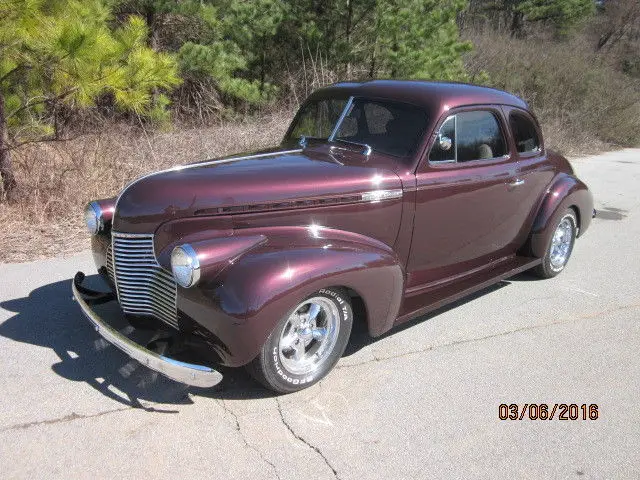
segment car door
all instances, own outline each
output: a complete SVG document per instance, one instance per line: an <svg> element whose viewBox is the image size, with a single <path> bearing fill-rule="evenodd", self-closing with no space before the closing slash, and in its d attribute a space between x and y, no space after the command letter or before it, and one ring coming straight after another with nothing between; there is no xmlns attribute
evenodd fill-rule
<svg viewBox="0 0 640 480"><path fill-rule="evenodd" d="M539 125L533 116L526 111L516 107L503 106L502 110L508 122L511 137L513 141L519 186L513 193L514 198L522 211L518 214L525 218L519 235L515 241L516 244L522 245L527 239L534 221L539 205L543 198L544 193L552 180L554 175L554 168L548 157L542 141L542 137Z"/></svg>
<svg viewBox="0 0 640 480"><path fill-rule="evenodd" d="M416 171L416 205L413 236L407 269L407 288L411 289L470 271L514 252L514 243L525 219L516 201L520 180L517 176L517 166L512 156L513 143L508 139L505 118L500 106L474 106L450 111L438 124L432 146Z"/></svg>

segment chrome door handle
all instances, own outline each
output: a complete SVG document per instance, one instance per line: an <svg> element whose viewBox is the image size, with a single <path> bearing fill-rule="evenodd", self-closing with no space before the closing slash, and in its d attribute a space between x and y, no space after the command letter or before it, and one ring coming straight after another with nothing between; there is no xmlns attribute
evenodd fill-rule
<svg viewBox="0 0 640 480"><path fill-rule="evenodd" d="M516 179L516 180L508 184L511 187L515 187L523 185L526 182L522 179Z"/></svg>

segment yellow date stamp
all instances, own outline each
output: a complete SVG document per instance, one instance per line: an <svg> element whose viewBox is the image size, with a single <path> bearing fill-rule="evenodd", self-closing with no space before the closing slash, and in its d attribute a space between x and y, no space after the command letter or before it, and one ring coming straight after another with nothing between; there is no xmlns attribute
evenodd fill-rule
<svg viewBox="0 0 640 480"><path fill-rule="evenodd" d="M540 403L526 403L522 405L516 404L499 404L498 413L499 420L558 420L562 421L589 420L597 420L600 414L598 405L594 404L556 403L552 404Z"/></svg>

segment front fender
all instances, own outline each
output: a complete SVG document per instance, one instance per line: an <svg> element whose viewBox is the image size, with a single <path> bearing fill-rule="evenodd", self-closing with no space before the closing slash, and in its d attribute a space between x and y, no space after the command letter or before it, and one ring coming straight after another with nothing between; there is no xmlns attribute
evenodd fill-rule
<svg viewBox="0 0 640 480"><path fill-rule="evenodd" d="M573 175L565 173L560 173L556 177L547 191L540 207L533 226L531 236L531 253L536 257L543 257L555 226L566 209L571 207L575 209L578 219L579 235L583 234L589 226L592 218L593 206L593 198L591 193L583 182Z"/></svg>
<svg viewBox="0 0 640 480"><path fill-rule="evenodd" d="M239 236L265 235L266 242L236 259L217 276L192 289L179 289L179 308L220 340L225 347L222 356L223 363L234 367L246 364L254 358L279 320L301 301L321 288L336 286L352 289L363 299L367 313L369 332L376 337L391 327L399 309L404 285L404 275L401 265L392 249L376 240L349 232L317 227L277 227L266 229L249 229L233 233Z"/></svg>

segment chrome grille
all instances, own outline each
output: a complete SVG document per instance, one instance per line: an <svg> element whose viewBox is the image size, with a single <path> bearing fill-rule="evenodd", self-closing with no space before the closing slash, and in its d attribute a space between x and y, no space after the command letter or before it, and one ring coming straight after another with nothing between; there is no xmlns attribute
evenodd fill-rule
<svg viewBox="0 0 640 480"><path fill-rule="evenodd" d="M155 258L153 242L153 235L137 234L125 234L112 232L112 274L117 288L118 300L124 312L132 314L153 316L178 329L176 301L176 284L171 274L160 267ZM110 257L107 253L107 262Z"/></svg>
<svg viewBox="0 0 640 480"><path fill-rule="evenodd" d="M106 264L107 274L112 283L115 284L114 267L113 260L113 256L112 252L113 252L112 244L109 244L109 245L106 252Z"/></svg>

